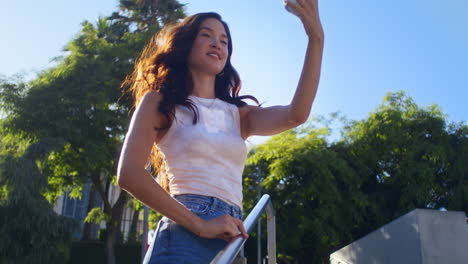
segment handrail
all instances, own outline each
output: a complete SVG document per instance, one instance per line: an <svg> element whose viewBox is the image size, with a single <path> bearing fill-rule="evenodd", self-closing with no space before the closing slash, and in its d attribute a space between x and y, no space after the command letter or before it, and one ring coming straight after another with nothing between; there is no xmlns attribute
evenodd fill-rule
<svg viewBox="0 0 468 264"><path fill-rule="evenodd" d="M244 221L244 226L248 235L253 231L255 225L258 221L263 211L266 211L267 217L267 234L268 256L268 264L276 264L276 235L275 220L274 209L269 195L265 193L258 202ZM238 236L232 240L225 248L218 253L211 263L214 264L231 264L243 246L247 238L241 237L243 236Z"/></svg>

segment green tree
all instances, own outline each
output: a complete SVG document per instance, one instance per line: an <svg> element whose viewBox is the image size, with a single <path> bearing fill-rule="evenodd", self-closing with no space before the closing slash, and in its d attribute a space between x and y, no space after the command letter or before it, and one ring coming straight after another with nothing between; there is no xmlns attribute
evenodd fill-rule
<svg viewBox="0 0 468 264"><path fill-rule="evenodd" d="M366 217L369 228L382 225L416 208L433 208L446 207L451 210L459 210L468 211L463 201L467 202L466 189L467 173L468 169L466 163L466 145L467 128L464 124L454 124L448 125L445 117L438 107L434 106L422 108L415 104L411 97L407 96L402 92L388 94L381 105L364 120L352 123L347 129L340 147L346 149L344 157L362 178L363 182L362 190L373 202L371 207Z"/></svg>
<svg viewBox="0 0 468 264"><path fill-rule="evenodd" d="M55 150L43 159L42 172L48 176L48 191L44 194L51 203L65 190L70 190L73 197L80 198L83 185L89 178L104 202L104 210L94 209L87 219L88 222L106 220L106 254L108 263L115 263L113 248L120 229L120 223L124 206L130 197L123 190L115 200L109 200L109 194L112 185L116 185L115 171L120 147L127 128L132 104L129 97L123 96L119 86L127 74L131 72L134 61L151 36L166 23L176 21L184 16L183 5L174 0L164 1L120 1L120 10L109 17L102 18L94 25L86 21L82 25L81 32L64 48L68 55L55 59L56 66L45 71L30 83L14 82L4 79L0 84L0 105L7 115L4 121L9 133L13 135L20 135L34 144L45 138L63 138L63 146Z"/></svg>
<svg viewBox="0 0 468 264"><path fill-rule="evenodd" d="M59 139L46 138L33 144L26 142L18 142L2 133L0 156L0 230L2 237L0 241L0 263L62 263L68 260L71 245L72 233L80 227L73 219L57 215L50 204L42 194L47 188L47 179L40 171L40 162L51 150L62 147L63 141Z"/></svg>
<svg viewBox="0 0 468 264"><path fill-rule="evenodd" d="M313 122L309 127L288 131L274 137L250 152L244 174L244 206L247 213L256 201L257 193L250 186L261 182L265 192L271 195L277 214L277 236L279 259L285 263L327 263L331 253L415 208L435 208L444 207L448 209L468 212L468 175L467 152L468 127L462 123L450 124L437 106L421 108L408 96L402 92L388 94L380 105L362 121L345 121L341 138L332 143L327 142L328 127L316 128ZM247 243L247 253L253 256L252 244Z"/></svg>
<svg viewBox="0 0 468 264"><path fill-rule="evenodd" d="M439 204L450 210L454 210L463 211L468 214L468 165L466 161L468 160L468 126L462 123L460 124L453 124L449 126L450 142L451 151L448 158L447 178L439 184L445 187L446 192L439 197Z"/></svg>
<svg viewBox="0 0 468 264"><path fill-rule="evenodd" d="M273 137L267 142L255 148L249 156L244 181L246 211L250 210L256 195L249 191L248 185L260 176L265 192L271 195L276 210L278 251L280 260L284 263L321 263L332 249L336 249L341 245L352 241L353 230L363 222L361 215L368 200L358 191L359 177L335 152L329 149L326 139L328 129L307 128L303 130L292 130Z"/></svg>

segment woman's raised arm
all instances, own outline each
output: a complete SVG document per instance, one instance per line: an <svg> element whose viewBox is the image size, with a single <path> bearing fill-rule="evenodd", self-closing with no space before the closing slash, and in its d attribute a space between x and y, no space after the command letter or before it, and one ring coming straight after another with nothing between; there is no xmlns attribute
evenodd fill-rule
<svg viewBox="0 0 468 264"><path fill-rule="evenodd" d="M294 11L302 22L308 38L308 42L302 72L293 99L289 105L281 106L275 106L263 108L255 106L247 106L239 108L241 116L244 138L254 135L273 135L295 127L303 123L307 120L311 110L312 104L315 98L320 78L322 60L324 44L324 34L319 16L318 7L318 0L297 0L297 4L291 3L287 3L288 7Z"/></svg>

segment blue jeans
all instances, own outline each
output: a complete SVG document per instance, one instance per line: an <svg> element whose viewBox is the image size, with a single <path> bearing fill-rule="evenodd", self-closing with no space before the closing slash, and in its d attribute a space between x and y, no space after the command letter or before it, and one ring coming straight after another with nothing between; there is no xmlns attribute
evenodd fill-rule
<svg viewBox="0 0 468 264"><path fill-rule="evenodd" d="M164 217L159 221L153 241L150 244L144 259L143 264L163 263L210 263L217 253L226 246L227 242L221 239L208 239L200 237L166 217ZM228 214L238 219L242 219L242 210L236 206L231 205L217 198L194 194L183 194L173 197L202 219L209 220L225 214Z"/></svg>

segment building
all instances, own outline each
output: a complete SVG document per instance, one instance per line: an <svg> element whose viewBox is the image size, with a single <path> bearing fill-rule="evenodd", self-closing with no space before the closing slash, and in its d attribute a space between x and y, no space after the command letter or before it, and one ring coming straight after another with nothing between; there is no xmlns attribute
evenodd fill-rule
<svg viewBox="0 0 468 264"><path fill-rule="evenodd" d="M90 180L84 184L82 192L82 199L74 199L69 197L69 192L66 192L58 198L54 206L54 211L58 214L76 219L80 224L80 230L73 234L73 240L81 240L83 235L84 221L87 215L87 209L91 199L93 199L92 204L92 208L97 207L103 208L103 202L99 194L95 190L92 194L92 185ZM123 241L127 241L134 211L133 208L125 207L122 217L121 230L123 237ZM118 186L111 185L111 189L109 192L109 201L113 204L115 203L122 189ZM91 239L98 239L99 231L101 229L105 229L106 225L103 220L99 225L95 224L91 224ZM137 224L137 230L143 233L143 221L139 220Z"/></svg>

